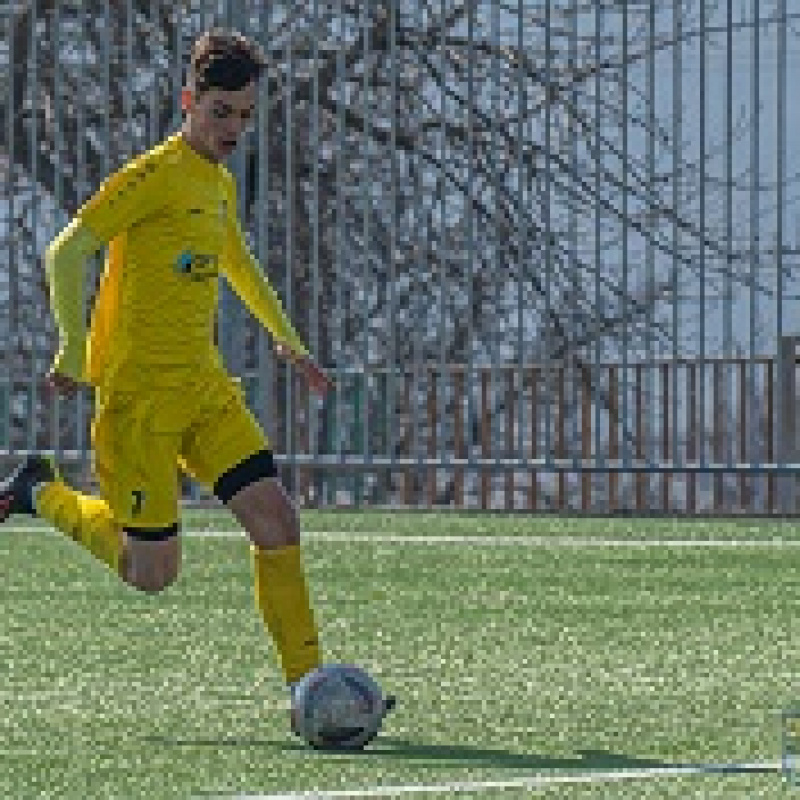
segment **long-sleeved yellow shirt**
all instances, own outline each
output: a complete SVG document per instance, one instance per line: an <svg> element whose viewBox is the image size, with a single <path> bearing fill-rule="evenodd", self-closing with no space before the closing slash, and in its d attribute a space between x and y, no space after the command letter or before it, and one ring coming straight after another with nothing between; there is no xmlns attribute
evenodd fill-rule
<svg viewBox="0 0 800 800"><path fill-rule="evenodd" d="M52 305L62 343L54 367L60 373L98 386L112 384L134 389L158 375L166 376L219 364L219 356L213 342L213 328L218 298L218 276L223 274L248 308L273 336L296 352L307 355L307 350L286 316L278 298L246 244L238 219L235 184L228 170L196 153L178 132L107 179L47 250L46 265ZM105 271L95 300L88 337L82 308L86 257L108 243Z"/></svg>

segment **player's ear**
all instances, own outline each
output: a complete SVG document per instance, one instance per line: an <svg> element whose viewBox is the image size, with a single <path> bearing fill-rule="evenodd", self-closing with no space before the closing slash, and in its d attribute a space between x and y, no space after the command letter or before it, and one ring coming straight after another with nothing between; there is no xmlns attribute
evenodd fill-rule
<svg viewBox="0 0 800 800"><path fill-rule="evenodd" d="M190 111L192 106L193 96L192 90L188 87L183 87L181 93L181 106L183 111L186 112Z"/></svg>

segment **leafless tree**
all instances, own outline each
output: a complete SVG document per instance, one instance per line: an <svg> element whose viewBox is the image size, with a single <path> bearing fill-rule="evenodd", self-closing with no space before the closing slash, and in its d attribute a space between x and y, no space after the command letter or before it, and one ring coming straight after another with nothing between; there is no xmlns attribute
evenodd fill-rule
<svg viewBox="0 0 800 800"><path fill-rule="evenodd" d="M657 117L643 80L652 80L656 56L698 36L697 4L628 3L626 38L620 35L621 4L564 0L551 5L496 2L488 12L471 3L416 0L382 4L339 1L259 4L249 15L246 31L259 37L270 57L266 106L244 154L245 189L241 202L248 229L256 237L260 209L266 214L266 239L258 244L268 275L283 292L291 288L293 318L306 336L316 330L318 357L327 365L391 366L418 363L494 363L535 360L574 364L581 380L591 380L591 361L598 343L606 353L643 352L675 335L664 315L696 268L694 253L703 248L714 272L745 281L744 266L726 250L720 223L699 228L695 194L702 166L681 151L668 120ZM9 253L5 366L14 379L12 448L28 440L26 395L32 374L42 375L55 341L43 289L41 230L55 231L108 172L174 127L181 71L176 65L177 48L185 55L195 34L210 23L198 1L14 2L3 23L11 65L0 98L0 119L11 121L3 150L11 220L1 252ZM52 436L52 412L41 398L34 444L46 447ZM258 338L253 320L247 320L243 371L257 366ZM258 136L266 146L267 195L259 194ZM650 259L654 269L622 268L623 249L632 258ZM75 414L62 414L63 436L76 443ZM612 404L600 385L592 385L593 400L608 413ZM396 451L408 452L410 424L400 424ZM408 423L412 409L398 408L400 422ZM445 414L459 401L451 387ZM641 149L626 146L627 135L644 143ZM681 287L671 279L669 269L681 271ZM570 415L577 409L576 395L567 401ZM502 398L496 394L493 412L502 412ZM653 24L666 13L671 24Z"/></svg>

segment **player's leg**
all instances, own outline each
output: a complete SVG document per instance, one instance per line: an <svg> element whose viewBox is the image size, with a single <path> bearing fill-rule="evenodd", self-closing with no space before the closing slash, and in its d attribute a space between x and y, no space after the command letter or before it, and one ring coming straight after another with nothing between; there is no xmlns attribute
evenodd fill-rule
<svg viewBox="0 0 800 800"><path fill-rule="evenodd" d="M275 643L287 683L295 682L321 663L318 631L310 601L301 551L298 518L290 499L278 480L274 462L264 433L247 408L240 389L221 376L208 391L209 403L201 424L195 426L184 442L181 461L185 469L213 492L234 514L246 530L252 542L256 604Z"/></svg>
<svg viewBox="0 0 800 800"><path fill-rule="evenodd" d="M224 474L215 485L215 491L246 530L251 538L255 564L256 590L259 606L283 656L286 678L292 691L304 674L319 665L319 652L315 627L304 579L301 559L299 518L293 502L277 477L273 477L272 456L268 450L256 454ZM251 465L264 462L269 475L247 483L246 477ZM395 707L396 697L387 694L383 713L384 717ZM285 613L293 608L299 613L295 619ZM297 734L295 718L291 715L292 729ZM302 631L311 638L303 642Z"/></svg>
<svg viewBox="0 0 800 800"><path fill-rule="evenodd" d="M225 472L214 485L215 494L230 510L247 532L251 540L255 575L255 589L257 604L279 651L286 681L292 693L302 677L321 664L319 637L306 583L301 551L299 519L293 503L271 467L267 475L248 483L245 478L250 465L256 463L273 463L270 450L262 450ZM299 736L293 706L290 716L292 731Z"/></svg>
<svg viewBox="0 0 800 800"><path fill-rule="evenodd" d="M178 517L178 476L176 462L180 439L176 424L165 424L165 420L176 415L169 397L136 392L115 395L100 403L93 428L94 467L97 480L119 532L121 551L119 574L128 585L146 592L160 592L173 583L179 573L181 557Z"/></svg>
<svg viewBox="0 0 800 800"><path fill-rule="evenodd" d="M92 429L95 471L102 497L77 492L65 484L49 460L31 456L0 488L0 521L13 512L41 516L108 566L128 584L143 591L160 591L174 581L180 565L180 543L177 534L177 477L175 466L178 437L149 435L140 409L128 398L124 402L100 401Z"/></svg>
<svg viewBox="0 0 800 800"><path fill-rule="evenodd" d="M215 494L229 509L250 537L255 577L255 592L257 605L278 649L287 683L293 684L321 663L318 631L310 599L301 549L299 519L291 499L275 474L271 452L265 449L255 453L225 472L215 484ZM251 476L246 475L253 466L257 468Z"/></svg>
<svg viewBox="0 0 800 800"><path fill-rule="evenodd" d="M153 593L163 591L175 581L179 573L181 561L181 549L178 523L151 528L127 527L123 528L124 546L124 563L119 574L127 584L142 591Z"/></svg>
<svg viewBox="0 0 800 800"><path fill-rule="evenodd" d="M40 456L31 456L0 485L0 521L13 514L22 514L41 517L66 534L119 575L122 558L122 548L120 531L107 504L100 498L78 492L67 486L60 477L56 468L51 460Z"/></svg>
<svg viewBox="0 0 800 800"><path fill-rule="evenodd" d="M256 603L278 650L287 684L292 687L307 673L321 664L319 635L309 595L302 555L299 520L294 504L279 480L266 436L246 405L240 389L223 380L207 396L217 398L201 424L195 427L183 442L181 463L190 474L209 487L243 525L251 540L255 577ZM390 696L386 698L385 714L395 706L395 698Z"/></svg>
<svg viewBox="0 0 800 800"><path fill-rule="evenodd" d="M32 455L0 487L0 521L13 514L23 514L40 517L71 538L130 585L144 591L160 591L174 581L180 565L180 545L176 525L143 528L135 526L124 528L119 522L105 499L76 491L65 484L50 460Z"/></svg>

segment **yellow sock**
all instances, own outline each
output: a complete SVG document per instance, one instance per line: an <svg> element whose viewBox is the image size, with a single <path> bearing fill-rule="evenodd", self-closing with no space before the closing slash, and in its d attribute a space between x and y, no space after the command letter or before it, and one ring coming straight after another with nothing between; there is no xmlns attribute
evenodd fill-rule
<svg viewBox="0 0 800 800"><path fill-rule="evenodd" d="M252 546L255 571L255 585L256 601L268 629L276 644L287 683L292 683L303 677L306 673L320 665L320 653L318 633L308 593L299 544L276 549L263 549Z"/></svg>
<svg viewBox="0 0 800 800"><path fill-rule="evenodd" d="M110 567L116 574L120 575L121 533L119 527L115 524L109 507L101 498L81 493L70 488L60 481L54 481L43 485L37 495L35 503L37 514L71 537L74 541L82 546L98 559Z"/></svg>

